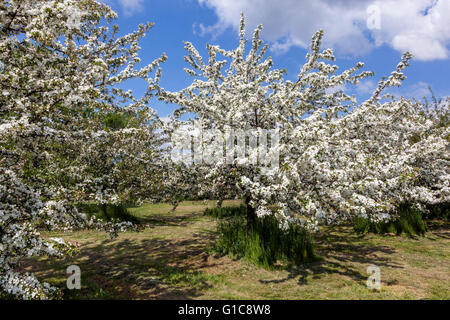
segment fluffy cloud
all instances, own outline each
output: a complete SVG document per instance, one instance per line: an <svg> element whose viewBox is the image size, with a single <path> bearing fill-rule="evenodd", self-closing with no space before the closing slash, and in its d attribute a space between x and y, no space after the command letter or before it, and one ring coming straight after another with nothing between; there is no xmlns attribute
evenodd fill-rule
<svg viewBox="0 0 450 320"><path fill-rule="evenodd" d="M143 4L144 0L118 0L118 2L120 5L124 13L129 16L139 11L143 10Z"/></svg>
<svg viewBox="0 0 450 320"><path fill-rule="evenodd" d="M420 100L421 100L425 97L427 97L427 99L431 99L430 84L427 83L422 81L418 82L405 87L395 88L390 88L389 93L397 97L414 98Z"/></svg>
<svg viewBox="0 0 450 320"><path fill-rule="evenodd" d="M335 48L342 54L361 55L380 45L386 44L399 51L409 50L420 60L444 59L449 57L450 31L450 0L385 0L381 1L367 0L318 0L314 1L300 0L198 0L198 2L214 10L218 17L217 24L210 26L199 25L199 29L204 33L220 33L230 26L234 28L238 27L240 12L245 12L248 25L253 28L258 24L264 24L263 38L274 43L272 50L282 53L294 45L304 48L308 46L313 33L319 29L324 29L326 33L324 41L326 46Z"/></svg>
<svg viewBox="0 0 450 320"><path fill-rule="evenodd" d="M423 60L444 59L449 57L450 31L450 1L446 0L433 1L429 0L411 1L381 1L377 3L381 9L381 29L374 33L376 41L389 44L395 49L401 51L410 50L419 59Z"/></svg>
<svg viewBox="0 0 450 320"><path fill-rule="evenodd" d="M365 79L360 82L356 88L356 92L359 94L371 94L374 92L378 85L378 83L373 80L367 79Z"/></svg>

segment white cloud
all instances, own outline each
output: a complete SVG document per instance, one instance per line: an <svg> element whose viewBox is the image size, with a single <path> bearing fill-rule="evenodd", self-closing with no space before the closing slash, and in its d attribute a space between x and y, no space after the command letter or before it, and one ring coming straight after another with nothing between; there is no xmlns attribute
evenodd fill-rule
<svg viewBox="0 0 450 320"><path fill-rule="evenodd" d="M144 8L144 0L98 0L98 1L103 3L111 7L112 7L117 4L121 7L121 12L119 12L116 10L118 9L114 10L120 14L122 12L123 14L127 16L131 16L136 13L143 10Z"/></svg>
<svg viewBox="0 0 450 320"><path fill-rule="evenodd" d="M412 97L418 99L420 99L426 96L431 96L430 87L431 86L427 83L422 81L420 81L417 83L412 85L410 89L406 92L406 96Z"/></svg>
<svg viewBox="0 0 450 320"><path fill-rule="evenodd" d="M159 118L161 121L166 123L171 122L171 118L168 116L164 116L166 117L161 117Z"/></svg>
<svg viewBox="0 0 450 320"><path fill-rule="evenodd" d="M138 12L144 9L143 4L144 0L117 0L121 7L125 15L130 16L137 12Z"/></svg>
<svg viewBox="0 0 450 320"><path fill-rule="evenodd" d="M380 7L382 12L381 23L382 28L379 33L374 35L378 42L390 44L393 48L402 51L409 50L420 60L444 59L449 57L450 31L450 1L446 0L440 0L396 1L391 0L376 2Z"/></svg>
<svg viewBox="0 0 450 320"><path fill-rule="evenodd" d="M378 82L377 84L374 80L366 79L361 81L360 81L358 85L356 87L356 92L359 94L372 94L378 86Z"/></svg>
<svg viewBox="0 0 450 320"><path fill-rule="evenodd" d="M263 24L264 28L262 36L267 40L273 42L272 50L283 53L293 46L305 48L309 45L312 34L319 29L325 29L324 45L338 50L340 54L362 55L377 46L386 44L399 51L409 50L420 60L444 59L449 57L450 31L450 0L385 0L381 1L367 0L282 0L196 0L215 11L218 17L217 23L212 26L200 26L201 31L218 34L230 26L236 29L239 23L240 11L245 13L248 27L254 28L258 24ZM369 29L369 18L379 20L379 29ZM368 7L378 10L367 11Z"/></svg>
<svg viewBox="0 0 450 320"><path fill-rule="evenodd" d="M406 98L414 98L420 100L424 98L425 97L429 98L431 97L431 93L429 89L430 85L428 83L421 81L419 81L408 86L397 88L391 88L386 91L398 98L402 96Z"/></svg>
<svg viewBox="0 0 450 320"><path fill-rule="evenodd" d="M338 85L338 86L327 88L325 91L326 94L330 94L340 91L344 91L345 93L346 89L346 86L344 85Z"/></svg>

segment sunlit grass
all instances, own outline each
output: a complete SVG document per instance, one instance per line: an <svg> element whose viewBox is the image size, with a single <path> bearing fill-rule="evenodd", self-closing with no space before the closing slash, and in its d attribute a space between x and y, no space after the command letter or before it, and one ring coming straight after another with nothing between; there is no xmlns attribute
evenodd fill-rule
<svg viewBox="0 0 450 320"><path fill-rule="evenodd" d="M357 235L351 226L331 227L322 228L315 238L318 254L324 259L297 267L285 266L272 270L266 270L244 260L233 260L226 256L219 256L211 250L216 238L217 219L203 215L205 208L215 206L216 201L185 201L173 213L171 204L146 204L137 208L129 208L130 212L148 227L140 232L127 232L120 234L117 239L111 240L107 234L94 231L83 231L71 233L52 233L45 236L61 236L80 245L79 253L71 258L56 259L44 257L27 261L22 266L23 270L36 272L39 278L64 289L64 299L449 299L450 283L450 234L447 222L433 222L424 237L409 238L389 235L385 236L371 234ZM82 289L78 291L65 289L67 267L72 264L80 265ZM366 287L367 274L366 270L369 265L378 265L381 270L381 291L372 291ZM242 203L237 200L224 202L224 206L238 206Z"/></svg>

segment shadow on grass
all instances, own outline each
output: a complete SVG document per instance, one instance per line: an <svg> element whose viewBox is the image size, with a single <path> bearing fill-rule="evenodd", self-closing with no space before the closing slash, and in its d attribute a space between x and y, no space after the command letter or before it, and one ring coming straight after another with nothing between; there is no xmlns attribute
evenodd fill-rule
<svg viewBox="0 0 450 320"><path fill-rule="evenodd" d="M265 284L274 283L280 283L298 278L298 285L304 285L308 284L308 276L317 279L324 275L335 274L349 277L361 284L365 284L368 274L359 270L361 265L375 265L379 267L402 268L400 264L391 261L386 256L396 252L392 248L385 246L375 246L365 241L363 236L356 235L351 228L339 228L332 230L329 229L320 233L315 237L316 249L321 258L317 261L298 266L291 265L284 268L289 272L287 277L283 279L269 280L260 280L260 282Z"/></svg>
<svg viewBox="0 0 450 320"><path fill-rule="evenodd" d="M450 239L450 222L445 220L428 220L427 222L427 226L428 230L431 234L440 238Z"/></svg>
<svg viewBox="0 0 450 320"><path fill-rule="evenodd" d="M32 261L26 264L32 268L26 271L37 272L39 278L63 289L64 299L193 299L201 295L203 291L221 281L221 277L202 272L205 267L214 267L214 263L208 262L207 248L212 241L213 233L203 232L198 232L187 239L161 239L157 238L143 239L118 239L84 243L80 253L71 258L67 257L62 259L47 258L40 261ZM73 264L80 266L81 272L81 290L66 290L67 275L65 273L67 267Z"/></svg>
<svg viewBox="0 0 450 320"><path fill-rule="evenodd" d="M156 215L141 216L137 217L140 223L144 224L148 224L151 229L158 226L187 226L191 222L195 221L203 216L202 211L197 213L187 214L181 214L172 213Z"/></svg>

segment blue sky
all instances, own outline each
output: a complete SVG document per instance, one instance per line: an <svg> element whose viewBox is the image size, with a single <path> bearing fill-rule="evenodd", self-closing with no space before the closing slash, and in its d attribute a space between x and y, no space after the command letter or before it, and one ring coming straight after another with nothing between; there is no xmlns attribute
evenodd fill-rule
<svg viewBox="0 0 450 320"><path fill-rule="evenodd" d="M179 90L190 84L191 78L184 73L183 68L187 66L183 58L185 54L183 41L190 41L206 56L205 43L218 44L227 49L234 49L238 41L237 31L240 11L244 12L247 19L247 34L249 38L257 24L263 24L262 38L271 45L270 54L277 68L287 68L289 79L294 79L303 63L310 39L315 30L321 28L325 30L324 47L334 48L337 58L336 63L342 71L361 61L365 63L365 70L375 71L375 76L363 82L357 89L349 87L348 92L356 95L361 102L376 86L381 77L389 75L395 68L405 50L411 51L416 57L405 73L407 77L403 86L392 90L393 94L420 98L428 94L427 86L431 86L438 97L450 96L450 0L386 0L382 1L364 0L212 0L103 0L119 14L117 22L123 34L133 31L139 23L150 21L155 23L154 27L141 42L141 56L143 64L150 63L164 51L169 59L163 65L162 87L171 91ZM174 107L155 100L152 105L162 117L167 116ZM138 95L143 92L146 83L138 81L127 84Z"/></svg>

